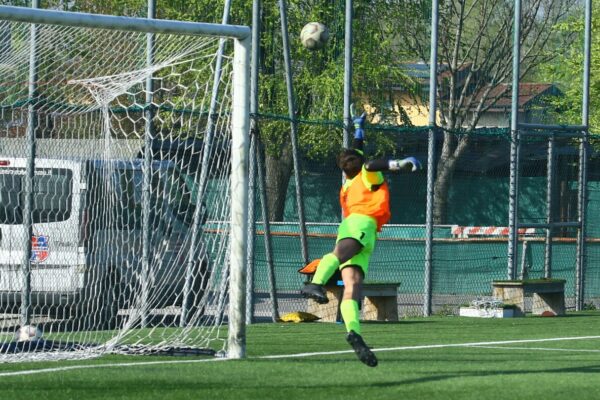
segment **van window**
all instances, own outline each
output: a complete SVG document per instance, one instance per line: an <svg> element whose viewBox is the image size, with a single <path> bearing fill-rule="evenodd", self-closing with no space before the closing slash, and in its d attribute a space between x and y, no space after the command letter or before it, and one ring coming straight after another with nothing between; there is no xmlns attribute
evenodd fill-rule
<svg viewBox="0 0 600 400"><path fill-rule="evenodd" d="M33 181L33 199L32 222L37 223L58 222L66 220L70 217L72 209L71 203L72 197L72 171L68 169L52 168L40 168L35 170L35 175ZM23 211L25 203L24 181L26 171L24 168L4 170L0 172L0 224L23 224Z"/></svg>
<svg viewBox="0 0 600 400"><path fill-rule="evenodd" d="M104 166L98 169L91 181L89 203L97 205L93 207L96 215L92 216L96 229L113 228L121 230L140 229L142 224L142 202L143 172L141 168L123 168L117 167L113 169ZM150 201L150 211L151 225L156 226L161 221L168 221L175 217L188 226L192 221L195 207L191 202L191 190L176 168L170 167L153 169L151 176ZM110 176L110 182L106 182L106 176Z"/></svg>

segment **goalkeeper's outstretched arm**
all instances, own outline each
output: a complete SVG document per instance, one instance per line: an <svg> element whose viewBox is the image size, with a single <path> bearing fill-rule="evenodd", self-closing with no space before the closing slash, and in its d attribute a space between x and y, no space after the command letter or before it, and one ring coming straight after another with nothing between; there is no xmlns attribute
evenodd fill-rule
<svg viewBox="0 0 600 400"><path fill-rule="evenodd" d="M367 171L372 172L395 171L399 171L403 170L408 171L416 171L422 169L421 163L414 157L408 157L403 159L397 160L380 159L367 161L364 166ZM361 155L364 154L364 125L366 118L366 113L364 112L358 117L354 115L353 104L352 106L352 114L354 130L354 136L352 146L353 149L359 151Z"/></svg>

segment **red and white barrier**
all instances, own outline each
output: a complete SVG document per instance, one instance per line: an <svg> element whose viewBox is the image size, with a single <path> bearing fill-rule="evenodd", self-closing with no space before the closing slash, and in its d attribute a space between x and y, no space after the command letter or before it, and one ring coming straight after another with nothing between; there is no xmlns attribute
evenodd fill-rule
<svg viewBox="0 0 600 400"><path fill-rule="evenodd" d="M464 226L452 225L451 228L451 234L456 237L463 238L470 236L508 236L509 232L509 227L500 227L490 226L486 227L472 226ZM521 235L536 234L536 228L518 228L518 234Z"/></svg>

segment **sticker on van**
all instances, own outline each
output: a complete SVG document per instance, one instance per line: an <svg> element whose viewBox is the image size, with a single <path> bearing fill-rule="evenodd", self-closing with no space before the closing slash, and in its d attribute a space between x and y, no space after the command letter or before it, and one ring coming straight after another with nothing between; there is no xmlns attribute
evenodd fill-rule
<svg viewBox="0 0 600 400"><path fill-rule="evenodd" d="M32 235L32 246L31 263L39 263L43 262L47 259L49 255L49 251L48 236L40 235Z"/></svg>

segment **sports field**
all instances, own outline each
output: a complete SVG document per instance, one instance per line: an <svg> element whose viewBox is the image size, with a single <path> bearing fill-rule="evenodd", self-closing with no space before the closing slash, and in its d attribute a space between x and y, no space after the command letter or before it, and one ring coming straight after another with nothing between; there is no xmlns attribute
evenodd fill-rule
<svg viewBox="0 0 600 400"><path fill-rule="evenodd" d="M578 399L598 399L600 390L600 311L588 311L555 318L533 317L506 319L482 319L447 316L405 319L395 323L363 324L363 335L379 357L379 367L369 368L358 361L344 340L344 330L341 325L320 323L257 324L247 327L248 359L234 361L223 359L110 356L88 361L0 364L0 399L219 399L362 399Z"/></svg>

